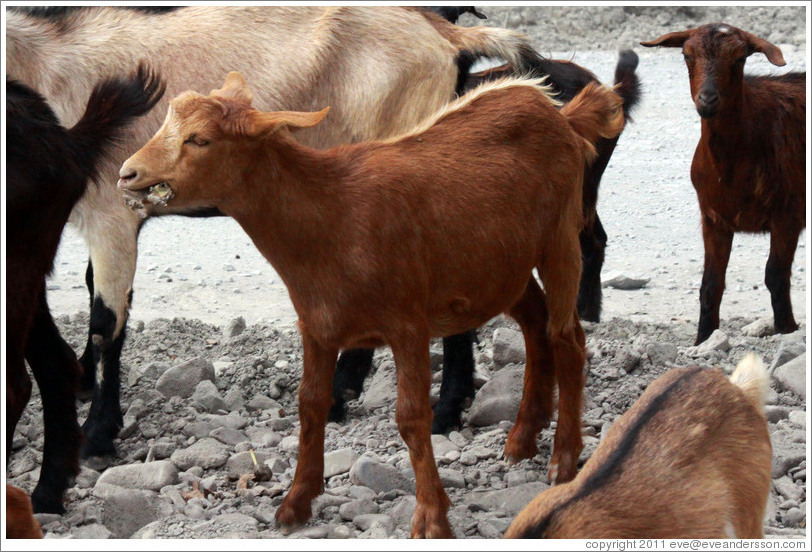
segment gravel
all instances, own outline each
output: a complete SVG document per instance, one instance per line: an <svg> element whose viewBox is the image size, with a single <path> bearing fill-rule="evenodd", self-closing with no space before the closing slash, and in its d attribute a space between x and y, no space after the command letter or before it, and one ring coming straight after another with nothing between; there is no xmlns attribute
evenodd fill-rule
<svg viewBox="0 0 812 552"><path fill-rule="evenodd" d="M169 217L148 221L141 235L134 304L122 360L122 399L126 425L118 444L120 457L87 463L68 494L65 516L40 516L47 538L277 538L272 516L292 482L297 462L299 419L296 400L302 359L301 342L284 285L234 220ZM698 209L688 174L700 123L689 97L687 72L677 50L637 49L644 96L633 122L626 129L604 177L598 209L609 237L604 273L647 282L634 289L604 288L603 322L585 325L590 359L583 416L586 447L580 459L587 459L616 418L633 404L650 382L674 365L720 366L729 372L748 351L757 351L774 373L767 409L773 446L773 483L765 526L768 535L781 538L806 536L806 418L805 406L807 237L802 234L793 268L792 300L801 329L790 336L774 335L763 321L771 315L769 295L762 280L770 240L765 236L736 236L721 311L722 325L713 346L694 348L703 254ZM349 401L347 422L327 425L325 443L329 469L324 494L314 501L314 518L292 538L406 538L415 502L409 457L394 420L394 366L390 350L376 352L375 373L358 399ZM782 47L788 66L775 69L759 54L747 61L748 73L775 73L806 68L806 39L804 7L484 7L488 24L507 25L529 33L540 50L585 65L605 81L611 81L619 48L706 22L723 21L761 35ZM463 428L433 442L451 502L449 520L458 538L499 538L522 506L546 487L553 428L542 431L537 457L511 465L501 458L512 419L503 412L474 425L475 407L463 413ZM49 301L62 334L78 352L85 345L88 320L83 276L88 252L74 229L66 229L49 286ZM495 342L519 330L513 322L499 316L480 329L476 353L478 386L497 388L523 368L524 358L512 356L522 341L505 343L497 354ZM43 446L41 405L36 389L16 433L7 471L9 483L33 491ZM266 470L254 468L251 451ZM432 392L436 396L440 383L435 377Z"/></svg>

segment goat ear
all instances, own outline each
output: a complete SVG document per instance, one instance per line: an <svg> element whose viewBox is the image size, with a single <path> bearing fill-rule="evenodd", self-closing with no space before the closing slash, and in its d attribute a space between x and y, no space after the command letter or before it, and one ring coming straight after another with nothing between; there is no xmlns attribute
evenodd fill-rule
<svg viewBox="0 0 812 552"><path fill-rule="evenodd" d="M669 33L649 42L640 42L641 45L647 47L654 47L658 46L665 47L682 47L683 45L693 33L694 29L689 30Z"/></svg>
<svg viewBox="0 0 812 552"><path fill-rule="evenodd" d="M247 84L245 77L240 72L232 71L226 77L222 88L212 90L209 96L214 96L233 99L241 102L250 105L253 99L253 95Z"/></svg>
<svg viewBox="0 0 812 552"><path fill-rule="evenodd" d="M766 40L749 33L744 32L746 38L753 52L759 52L764 53L770 62L777 66L784 66L786 63L783 57L781 50L776 46Z"/></svg>
<svg viewBox="0 0 812 552"><path fill-rule="evenodd" d="M272 112L262 112L256 111L252 112L249 123L245 129L245 134L251 136L259 136L271 133L284 128L290 130L294 130L312 127L321 122L327 114L331 107L327 107L322 110L317 112L296 112L292 111Z"/></svg>

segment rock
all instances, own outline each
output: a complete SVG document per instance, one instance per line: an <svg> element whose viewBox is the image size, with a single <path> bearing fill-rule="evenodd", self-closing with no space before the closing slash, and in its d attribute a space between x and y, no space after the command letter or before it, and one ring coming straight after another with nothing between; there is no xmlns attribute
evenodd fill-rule
<svg viewBox="0 0 812 552"><path fill-rule="evenodd" d="M806 395L806 353L782 365L777 367L773 373L773 378L778 384L781 389L791 391L805 401Z"/></svg>
<svg viewBox="0 0 812 552"><path fill-rule="evenodd" d="M641 359L639 354L628 347L622 346L615 355L614 365L627 373L631 372L638 367ZM676 348L675 350L675 359L676 357Z"/></svg>
<svg viewBox="0 0 812 552"><path fill-rule="evenodd" d="M726 352L730 350L730 345L728 335L721 330L717 329L711 335L708 339L699 345L686 348L685 352L688 356L695 357L700 357L707 356L716 351Z"/></svg>
<svg viewBox="0 0 812 552"><path fill-rule="evenodd" d="M413 482L406 479L397 469L392 466L378 462L367 456L361 456L353 465L350 471L350 481L354 484L368 487L378 493L399 489L414 493L414 486Z"/></svg>
<svg viewBox="0 0 812 552"><path fill-rule="evenodd" d="M786 512L782 515L782 523L790 527L799 527L803 526L802 522L806 519L806 512L797 507L793 507Z"/></svg>
<svg viewBox="0 0 812 552"><path fill-rule="evenodd" d="M642 278L629 276L618 271L609 271L602 280L602 287L609 287L621 290L638 290L645 286L650 280L650 278Z"/></svg>
<svg viewBox="0 0 812 552"><path fill-rule="evenodd" d="M502 510L507 512L512 516L516 516L536 495L551 487L547 484L542 482L533 482L502 490L478 492L476 491L470 493L462 499L466 504L475 506L482 510L487 511Z"/></svg>
<svg viewBox="0 0 812 552"><path fill-rule="evenodd" d="M495 330L493 337L493 359L495 364L499 367L503 367L511 363L526 363L526 353L523 333L509 328L500 327Z"/></svg>
<svg viewBox="0 0 812 552"><path fill-rule="evenodd" d="M224 444L231 446L234 446L238 444L249 440L246 434L239 430L225 427L219 427L215 429L208 435Z"/></svg>
<svg viewBox="0 0 812 552"><path fill-rule="evenodd" d="M502 537L501 533L490 523L486 521L480 521L477 525L477 531L483 538L492 539L497 539Z"/></svg>
<svg viewBox="0 0 812 552"><path fill-rule="evenodd" d="M276 447L281 441L282 437L272 429L254 426L246 427L246 433L253 443L269 448Z"/></svg>
<svg viewBox="0 0 812 552"><path fill-rule="evenodd" d="M516 487L527 483L527 473L522 470L517 471L515 470L507 473L505 477L505 481L508 487Z"/></svg>
<svg viewBox="0 0 812 552"><path fill-rule="evenodd" d="M223 398L225 405L226 410L231 411L236 411L240 410L244 408L244 404L241 392L239 388L235 386L228 389L228 390Z"/></svg>
<svg viewBox="0 0 812 552"><path fill-rule="evenodd" d="M177 396L184 398L189 398L193 393L198 384L202 381L207 380L213 381L215 378L213 366L209 360L199 357L193 359L168 369L159 377L155 388L166 398Z"/></svg>
<svg viewBox="0 0 812 552"><path fill-rule="evenodd" d="M142 380L151 381L157 381L170 367L170 365L162 362L152 362L144 364L136 362L130 369L128 376L128 386L133 387Z"/></svg>
<svg viewBox="0 0 812 552"><path fill-rule="evenodd" d="M225 464L229 457L227 447L215 439L209 438L204 438L196 442L188 448L175 451L171 457L172 462L181 470L187 470L195 465L205 469L217 468Z"/></svg>
<svg viewBox="0 0 812 552"><path fill-rule="evenodd" d="M377 514L380 508L378 504L370 500L363 500L359 499L344 503L339 506L339 516L346 521L351 521L360 515L371 514Z"/></svg>
<svg viewBox="0 0 812 552"><path fill-rule="evenodd" d="M444 487L449 488L466 488L466 484L462 473L455 470L444 468L438 468L440 479Z"/></svg>
<svg viewBox="0 0 812 552"><path fill-rule="evenodd" d="M773 486L776 492L789 500L799 501L803 493L803 490L793 482L791 478L787 476L783 476L773 481Z"/></svg>
<svg viewBox="0 0 812 552"><path fill-rule="evenodd" d="M324 454L324 478L328 479L333 476L349 472L359 455L350 448L345 448Z"/></svg>
<svg viewBox="0 0 812 552"><path fill-rule="evenodd" d="M388 515L382 514L363 514L353 518L353 522L360 530L365 531L369 530L376 526L384 529L387 534L390 534L394 526L393 520Z"/></svg>
<svg viewBox="0 0 812 552"><path fill-rule="evenodd" d="M328 538L333 539L346 539L355 537L355 532L351 529L343 525L329 525L328 528Z"/></svg>
<svg viewBox="0 0 812 552"><path fill-rule="evenodd" d="M143 489L157 491L168 485L173 485L179 482L178 472L174 464L166 459L142 464L133 464L117 466L109 468L100 475L96 485L113 485L130 489Z"/></svg>
<svg viewBox="0 0 812 552"><path fill-rule="evenodd" d="M241 513L225 513L212 518L207 522L195 526L195 530L190 537L194 538L198 536L202 537L215 533L218 538L229 539L250 539L258 537L258 520L251 516Z"/></svg>
<svg viewBox="0 0 812 552"><path fill-rule="evenodd" d="M250 400L246 406L247 410L250 412L261 410L275 410L277 415L283 410L280 404L275 400L261 394L257 394Z"/></svg>
<svg viewBox="0 0 812 552"><path fill-rule="evenodd" d="M287 453L297 454L299 447L299 436L295 435L283 437L279 444L279 448L283 451Z"/></svg>
<svg viewBox="0 0 812 552"><path fill-rule="evenodd" d="M771 472L773 479L777 479L783 476L791 469L801 464L806 458L805 431L799 430L789 430L784 428L780 428L772 431L770 436L772 445L772 468Z"/></svg>
<svg viewBox="0 0 812 552"><path fill-rule="evenodd" d="M678 350L677 346L673 343L659 342L649 342L646 346L646 353L653 366L669 366L673 365L677 358Z"/></svg>
<svg viewBox="0 0 812 552"><path fill-rule="evenodd" d="M226 327L224 331L224 336L227 338L232 338L237 336L241 334L246 328L246 322L242 316L238 316L230 321Z"/></svg>
<svg viewBox="0 0 812 552"><path fill-rule="evenodd" d="M150 491L133 489L127 489L117 486L96 484L92 494L103 501L103 525L110 530L114 538L128 538L139 529L165 515L170 515L160 509L163 504L156 493Z"/></svg>
<svg viewBox="0 0 812 552"><path fill-rule="evenodd" d="M802 410L792 410L789 414L788 418L791 423L796 426L805 429L807 416L806 415L806 411Z"/></svg>
<svg viewBox="0 0 812 552"><path fill-rule="evenodd" d="M208 417L208 421L216 427L225 427L239 430L243 428L247 425L247 420L238 413L236 412L231 412L226 415L205 415Z"/></svg>
<svg viewBox="0 0 812 552"><path fill-rule="evenodd" d="M459 448L462 448L468 445L469 442L467 438L457 431L451 431L448 435L448 439Z"/></svg>
<svg viewBox="0 0 812 552"><path fill-rule="evenodd" d="M514 421L517 415L521 399L524 374L524 367L517 366L503 368L486 384L478 391L469 411L469 423L476 426L491 425L503 420Z"/></svg>
<svg viewBox="0 0 812 552"><path fill-rule="evenodd" d="M772 374L776 367L780 366L798 357L806 352L806 345L804 340L805 334L800 330L790 334L782 335L778 350L774 356L769 369Z"/></svg>
<svg viewBox="0 0 812 552"><path fill-rule="evenodd" d="M80 467L80 471L75 480L75 486L78 488L92 488L96 483L101 475L99 472L82 465Z"/></svg>
<svg viewBox="0 0 812 552"><path fill-rule="evenodd" d="M215 384L209 380L204 380L199 383L195 389L191 398L192 402L198 405L206 412L215 412L227 409L226 408L225 402L221 396Z"/></svg>
<svg viewBox="0 0 812 552"><path fill-rule="evenodd" d="M226 468L229 478L233 480L237 480L243 475L247 473L253 473L256 469L250 452L246 451L235 454L228 458L226 464ZM261 465L267 460L271 458L271 454L255 451L256 460Z"/></svg>
<svg viewBox="0 0 812 552"><path fill-rule="evenodd" d="M184 425L182 429L183 434L189 437L193 437L200 439L209 436L211 432L217 429L215 425L205 421L194 421Z"/></svg>
<svg viewBox="0 0 812 552"><path fill-rule="evenodd" d="M783 406L769 405L765 405L764 410L767 420L771 423L775 423L780 420L788 418L788 416L791 410L789 407Z"/></svg>
<svg viewBox="0 0 812 552"><path fill-rule="evenodd" d="M352 485L349 490L349 494L351 497L359 499L374 500L377 495L377 493L368 487L356 485Z"/></svg>
<svg viewBox="0 0 812 552"><path fill-rule="evenodd" d="M369 410L373 410L380 407L394 404L396 400L396 391L397 387L396 374L394 362L388 361L383 361L373 376L365 392L362 403L365 408Z"/></svg>
<svg viewBox="0 0 812 552"><path fill-rule="evenodd" d="M416 497L413 495L407 495L402 497L390 511L390 515L397 526L398 525L404 525L410 523L412 517L416 506Z"/></svg>
<svg viewBox="0 0 812 552"><path fill-rule="evenodd" d="M72 537L79 539L108 539L112 537L112 532L103 525L99 524L91 524L89 525L84 525L77 527L72 530Z"/></svg>
<svg viewBox="0 0 812 552"><path fill-rule="evenodd" d="M744 326L741 330L742 334L751 337L765 337L775 334L774 321L773 317L766 318L760 319Z"/></svg>
<svg viewBox="0 0 812 552"><path fill-rule="evenodd" d="M459 447L450 441L445 435L439 434L432 434L431 437L434 458L444 457L448 453L452 451L459 451Z"/></svg>

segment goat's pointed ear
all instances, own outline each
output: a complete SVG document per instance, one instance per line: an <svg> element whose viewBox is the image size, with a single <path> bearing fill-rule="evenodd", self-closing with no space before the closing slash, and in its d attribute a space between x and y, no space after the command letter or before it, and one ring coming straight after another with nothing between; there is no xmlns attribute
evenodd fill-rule
<svg viewBox="0 0 812 552"><path fill-rule="evenodd" d="M746 38L753 52L763 52L771 63L777 66L784 66L786 63L783 57L781 50L776 46L766 40L747 32L744 32Z"/></svg>
<svg viewBox="0 0 812 552"><path fill-rule="evenodd" d="M641 45L647 47L654 47L658 46L665 47L682 47L683 45L693 33L694 29L684 31L672 32L664 35L654 40L647 42L640 42Z"/></svg>
<svg viewBox="0 0 812 552"><path fill-rule="evenodd" d="M222 88L212 90L209 96L214 96L233 99L241 102L250 105L253 99L253 95L247 84L245 77L240 72L232 71L226 77Z"/></svg>
<svg viewBox="0 0 812 552"><path fill-rule="evenodd" d="M283 128L291 130L313 127L322 121L331 107L327 107L322 110L317 112L297 112L293 111L271 112L262 112L256 111L252 112L249 123L245 129L245 133L250 136L259 136L273 132Z"/></svg>

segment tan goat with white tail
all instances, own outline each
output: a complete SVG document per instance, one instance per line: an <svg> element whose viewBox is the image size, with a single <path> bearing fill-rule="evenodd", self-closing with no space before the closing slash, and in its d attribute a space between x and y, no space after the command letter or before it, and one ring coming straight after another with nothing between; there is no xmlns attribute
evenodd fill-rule
<svg viewBox="0 0 812 552"><path fill-rule="evenodd" d="M771 446L763 406L768 386L768 377L761 360L752 352L741 361L729 380L719 370L694 367L673 369L652 383L635 405L615 422L604 440L574 480L542 492L522 510L507 531L506 538L763 538L763 522L771 478Z"/></svg>

